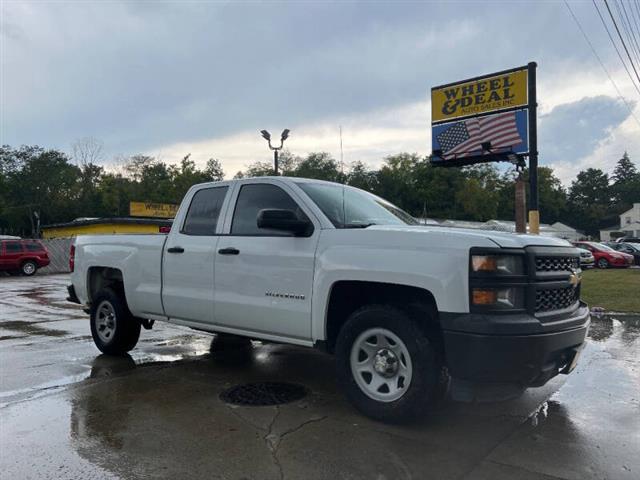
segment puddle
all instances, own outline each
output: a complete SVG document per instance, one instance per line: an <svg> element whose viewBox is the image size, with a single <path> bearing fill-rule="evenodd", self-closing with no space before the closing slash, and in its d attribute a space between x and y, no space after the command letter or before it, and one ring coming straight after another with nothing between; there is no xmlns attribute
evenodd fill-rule
<svg viewBox="0 0 640 480"><path fill-rule="evenodd" d="M0 323L0 328L16 331L30 335L58 337L67 335L71 333L63 330L51 329L42 327L40 324L23 321L19 321L8 321Z"/></svg>

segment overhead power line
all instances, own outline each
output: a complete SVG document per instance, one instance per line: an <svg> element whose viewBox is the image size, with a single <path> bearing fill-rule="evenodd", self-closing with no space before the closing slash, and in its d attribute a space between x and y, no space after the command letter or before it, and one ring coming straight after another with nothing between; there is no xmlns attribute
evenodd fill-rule
<svg viewBox="0 0 640 480"><path fill-rule="evenodd" d="M634 8L634 4L630 2L629 7L629 11L631 12L631 16L633 20L633 24L635 25L635 28L639 35L640 35L640 12L637 12L637 8ZM637 2L635 5L637 6Z"/></svg>
<svg viewBox="0 0 640 480"><path fill-rule="evenodd" d="M607 69L600 57L597 53L593 45L579 21L570 7L567 1L568 0L564 0L564 3L568 10L571 16L585 39L591 50L605 72L610 81L617 92L619 97L624 103L629 111L631 115L640 127L640 121L635 115L631 107L628 102L622 94L620 90Z"/></svg>
<svg viewBox="0 0 640 480"><path fill-rule="evenodd" d="M640 96L640 88L637 84L627 66L610 31L599 9L595 0L592 0L593 4L604 27L610 40L613 45L620 60L632 84L635 88Z"/></svg>
<svg viewBox="0 0 640 480"><path fill-rule="evenodd" d="M614 25L619 37L622 44L633 69L638 80L640 83L640 75L638 72L624 40L619 29L608 3L608 0L604 0L605 5Z"/></svg>
<svg viewBox="0 0 640 480"><path fill-rule="evenodd" d="M627 39L632 51L635 56L635 61L640 64L640 48L637 40L636 35L630 22L627 13L624 3L618 0L614 0L614 4L616 8L620 22L621 23L626 34Z"/></svg>

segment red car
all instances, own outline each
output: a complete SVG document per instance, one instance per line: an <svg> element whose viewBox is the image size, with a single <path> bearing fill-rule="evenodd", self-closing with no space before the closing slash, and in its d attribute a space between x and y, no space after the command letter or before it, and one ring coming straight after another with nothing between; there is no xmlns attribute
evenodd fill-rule
<svg viewBox="0 0 640 480"><path fill-rule="evenodd" d="M11 274L17 273L21 273L28 276L34 275L38 269L49 265L50 261L48 252L42 243L36 240L15 239L17 240L0 240L0 271L7 271Z"/></svg>
<svg viewBox="0 0 640 480"><path fill-rule="evenodd" d="M591 251L594 256L596 267L603 268L617 267L626 268L633 265L634 260L633 256L625 253L619 252L607 246L597 242L579 241L581 242L574 242L575 246Z"/></svg>

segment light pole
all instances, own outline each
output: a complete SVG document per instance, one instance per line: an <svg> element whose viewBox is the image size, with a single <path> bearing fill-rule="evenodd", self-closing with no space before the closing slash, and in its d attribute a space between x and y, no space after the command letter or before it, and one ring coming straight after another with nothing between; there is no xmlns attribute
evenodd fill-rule
<svg viewBox="0 0 640 480"><path fill-rule="evenodd" d="M283 147L284 141L288 138L290 131L289 129L284 129L281 135L280 144L279 148L272 146L271 141L271 137L270 133L266 130L261 130L262 137L268 141L269 148L274 151L274 169L275 175L279 175L278 168L278 153Z"/></svg>

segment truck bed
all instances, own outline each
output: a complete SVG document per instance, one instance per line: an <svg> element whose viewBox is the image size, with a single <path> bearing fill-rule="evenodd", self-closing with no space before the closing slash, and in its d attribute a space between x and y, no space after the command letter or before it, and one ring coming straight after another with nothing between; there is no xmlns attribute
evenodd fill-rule
<svg viewBox="0 0 640 480"><path fill-rule="evenodd" d="M82 285L76 292L81 301L85 303L87 296L87 285L90 269L94 267L106 267L118 269L124 273L125 291L129 293L127 300L129 308L134 315L143 317L147 314L158 315L164 315L161 298L162 279L161 275L162 253L167 236L160 234L134 234L132 235L103 235L81 236L76 239L76 268L72 276L74 285Z"/></svg>

